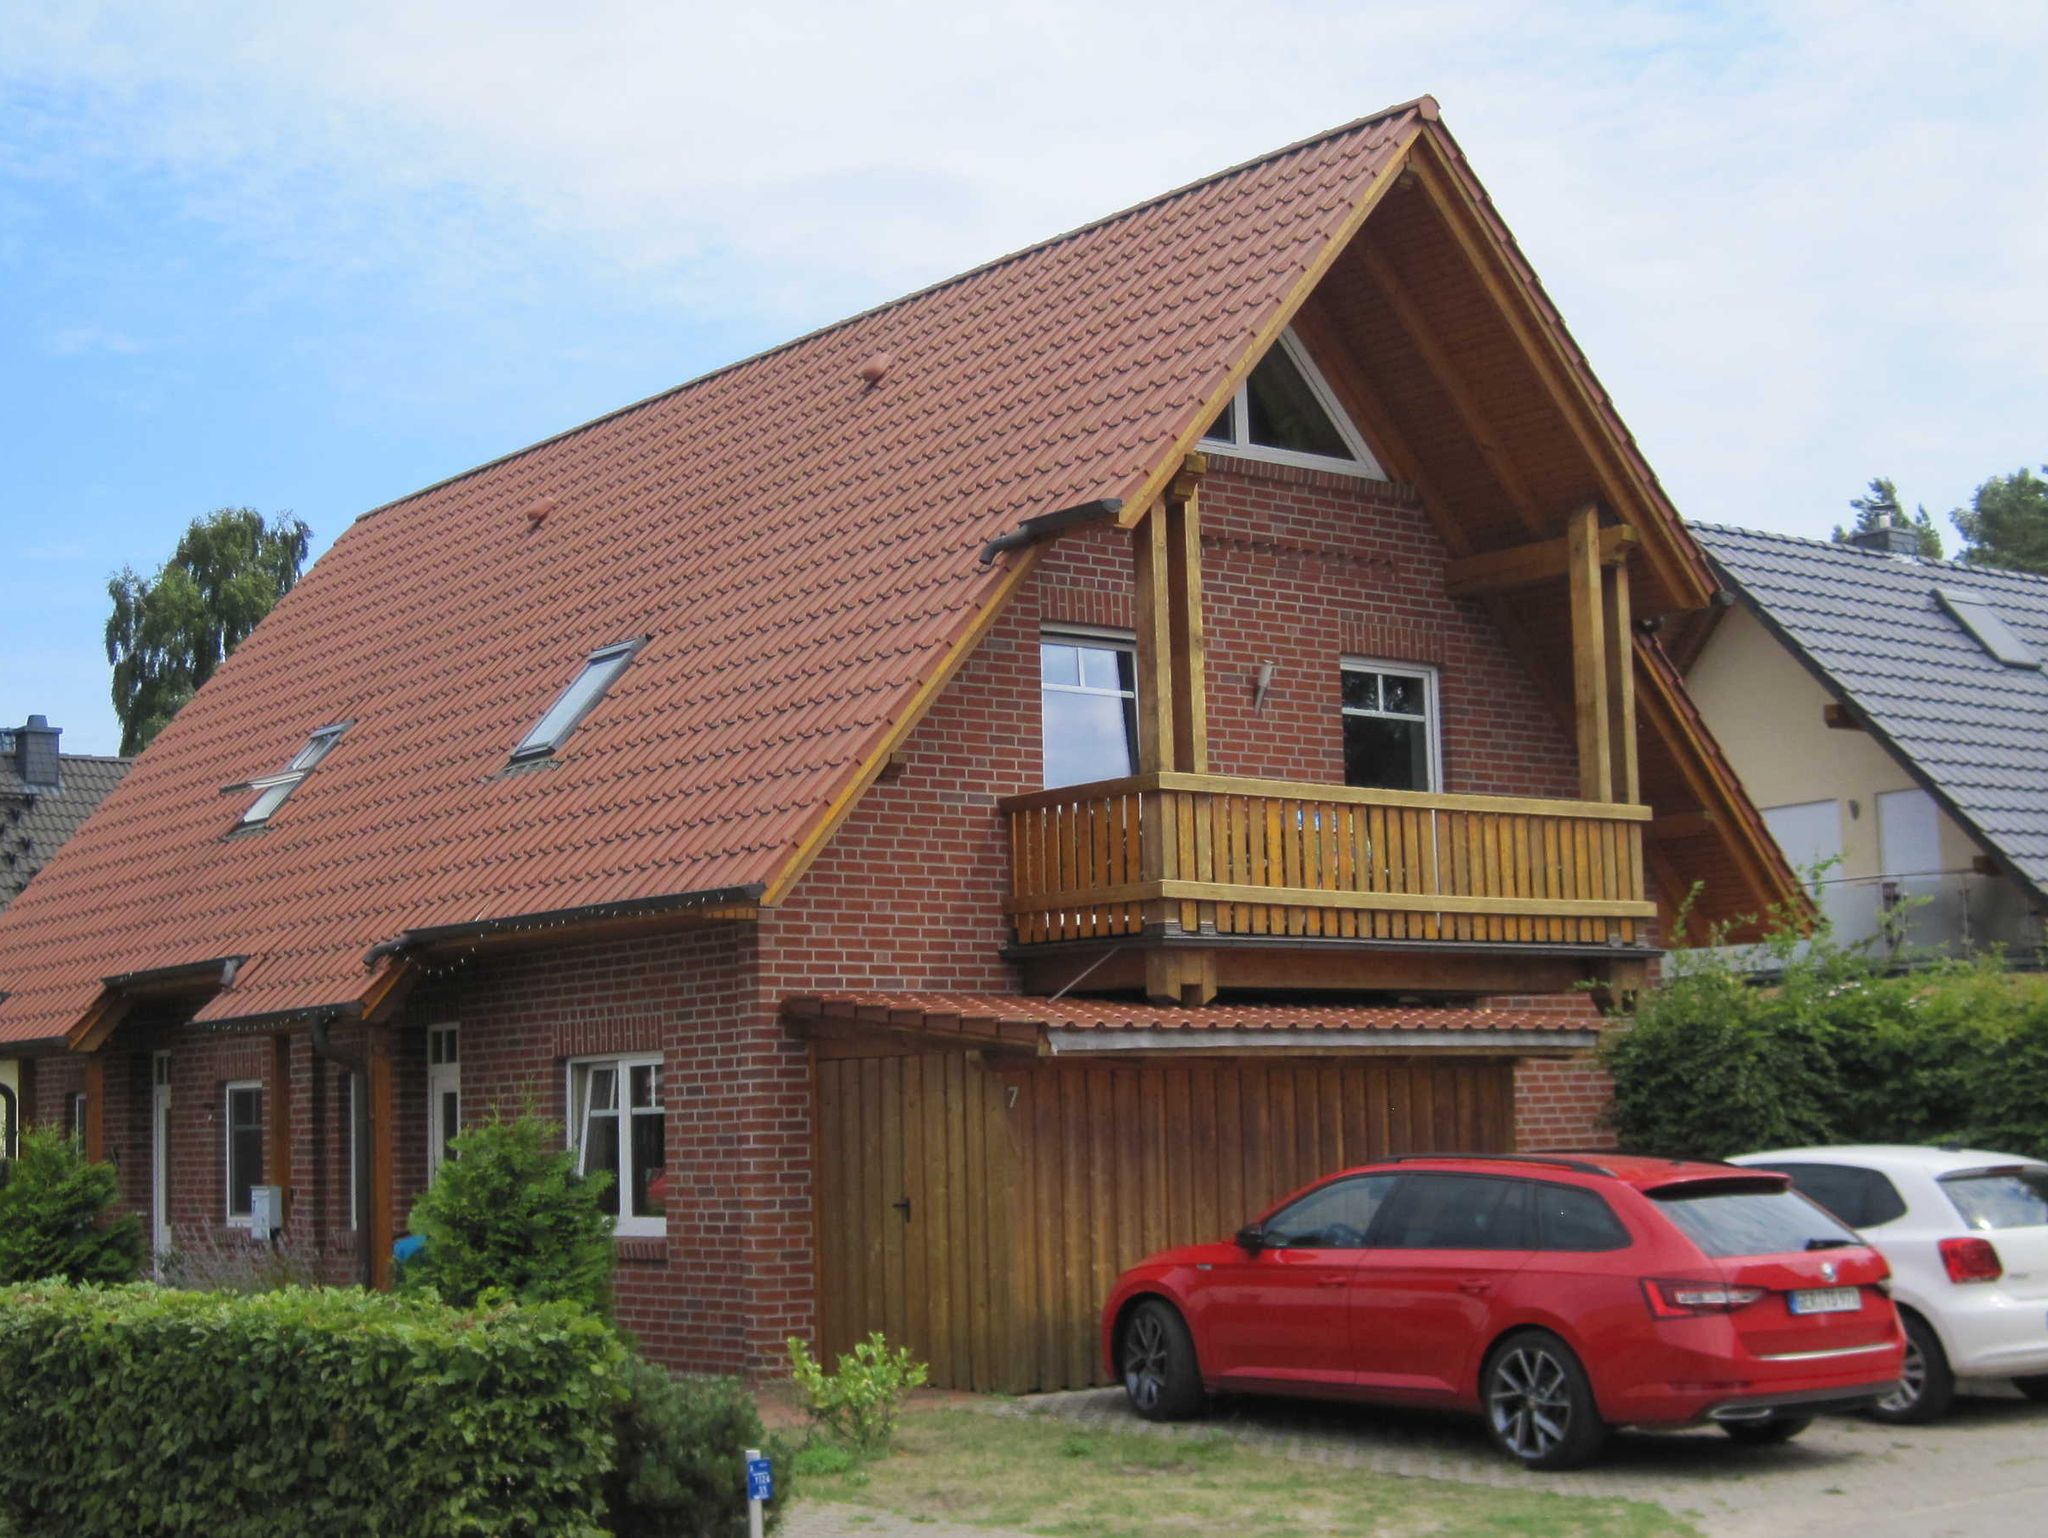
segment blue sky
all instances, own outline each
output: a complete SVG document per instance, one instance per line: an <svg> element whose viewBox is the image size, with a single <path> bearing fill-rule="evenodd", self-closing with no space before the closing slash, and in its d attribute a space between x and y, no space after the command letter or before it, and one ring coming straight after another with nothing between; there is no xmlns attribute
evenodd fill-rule
<svg viewBox="0 0 2048 1538"><path fill-rule="evenodd" d="M1431 91L1682 509L1692 516L1822 535L1873 473L1943 515L1988 474L2048 460L2048 106L2037 86L2048 15L2039 4L1293 4L882 4L859 7L475 3L34 7L0 0L0 722L47 712L74 751L110 751L117 739L100 639L107 577L124 563L153 569L191 517L223 504L296 511L323 548L360 510L838 316L1383 104Z"/></svg>

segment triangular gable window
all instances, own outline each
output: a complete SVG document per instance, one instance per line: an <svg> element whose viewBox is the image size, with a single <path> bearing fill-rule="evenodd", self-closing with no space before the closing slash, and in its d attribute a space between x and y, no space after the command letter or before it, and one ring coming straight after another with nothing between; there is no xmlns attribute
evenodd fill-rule
<svg viewBox="0 0 2048 1538"><path fill-rule="evenodd" d="M1239 455L1381 479L1386 477L1298 338L1289 329L1267 352L1206 434L1203 442Z"/></svg>

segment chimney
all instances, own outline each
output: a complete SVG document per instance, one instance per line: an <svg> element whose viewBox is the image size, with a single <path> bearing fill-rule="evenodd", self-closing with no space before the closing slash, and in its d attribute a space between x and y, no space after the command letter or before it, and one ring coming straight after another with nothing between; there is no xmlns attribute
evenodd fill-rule
<svg viewBox="0 0 2048 1538"><path fill-rule="evenodd" d="M20 779L26 787L56 789L60 784L60 767L58 745L61 729L51 727L43 714L28 716L26 724L15 730L15 768Z"/></svg>
<svg viewBox="0 0 2048 1538"><path fill-rule="evenodd" d="M1902 557L1917 557L1920 550L1919 536L1916 530L1887 525L1873 530L1851 532L1848 537L1848 542L1860 548Z"/></svg>

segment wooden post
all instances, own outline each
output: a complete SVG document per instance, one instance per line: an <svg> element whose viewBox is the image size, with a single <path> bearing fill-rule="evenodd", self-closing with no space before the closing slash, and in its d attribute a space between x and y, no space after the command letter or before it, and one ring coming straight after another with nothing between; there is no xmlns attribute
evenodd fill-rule
<svg viewBox="0 0 2048 1538"><path fill-rule="evenodd" d="M279 1189L282 1203L280 1218L288 1223L293 1201L292 1101L291 1039L288 1035L278 1034L272 1038L272 1082L267 1100L268 1182Z"/></svg>
<svg viewBox="0 0 2048 1538"><path fill-rule="evenodd" d="M1155 503L1133 529L1134 597L1139 774L1177 768L1173 704L1172 629L1168 526L1163 503Z"/></svg>
<svg viewBox="0 0 2048 1538"><path fill-rule="evenodd" d="M1597 506L1589 503L1570 514L1568 534L1568 572L1571 615L1576 736L1581 800L1609 803L1613 798L1612 728L1608 698L1608 667L1604 654L1607 637L1604 621Z"/></svg>
<svg viewBox="0 0 2048 1538"><path fill-rule="evenodd" d="M1618 800L1632 804L1641 800L1634 685L1634 653L1628 573L1625 558L1603 569L1603 592L1607 631L1607 678L1612 714L1611 743L1613 766L1613 794Z"/></svg>
<svg viewBox="0 0 2048 1538"><path fill-rule="evenodd" d="M1190 456L1189 466L1172 483L1166 503L1169 630L1174 754L1172 768L1204 774L1209 770L1206 719L1206 651L1202 605L1202 564L1198 484L1205 465L1199 456Z"/></svg>
<svg viewBox="0 0 2048 1538"><path fill-rule="evenodd" d="M369 1092L369 1187L362 1217L362 1239L370 1248L370 1272L372 1285L380 1290L391 1287L394 1210L395 1112L393 1044L391 1027L374 1025L367 1029L366 1063Z"/></svg>
<svg viewBox="0 0 2048 1538"><path fill-rule="evenodd" d="M85 1055L83 1085L85 1094L83 1152L89 1162L103 1162L106 1156L105 1097L105 1060L99 1052Z"/></svg>

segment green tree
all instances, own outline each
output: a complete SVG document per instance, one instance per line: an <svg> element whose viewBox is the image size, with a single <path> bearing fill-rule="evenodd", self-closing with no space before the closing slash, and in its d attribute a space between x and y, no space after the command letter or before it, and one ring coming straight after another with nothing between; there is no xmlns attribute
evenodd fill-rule
<svg viewBox="0 0 2048 1538"><path fill-rule="evenodd" d="M113 669L112 698L123 729L121 752L138 754L298 579L310 546L310 530L305 522L282 512L267 524L261 514L250 508L222 508L193 521L168 560L152 579L144 579L128 566L108 581L113 610L105 628L106 652Z"/></svg>
<svg viewBox="0 0 2048 1538"><path fill-rule="evenodd" d="M0 1284L18 1284L59 1278L73 1282L111 1284L133 1282L139 1274L145 1250L138 1218L132 1214L110 1216L117 1197L117 1176L109 1164L87 1162L72 1139L54 1130L30 1127L21 1134L18 1160L0 1162Z"/></svg>
<svg viewBox="0 0 2048 1538"><path fill-rule="evenodd" d="M1886 528L1910 530L1916 535L1919 544L1918 555L1927 560L1941 560L1944 554L1941 538L1923 504L1911 515L1907 514L1899 502L1894 481L1882 477L1870 480L1866 496L1850 499L1849 504L1858 513L1853 528L1836 525L1832 534L1833 542L1848 543L1851 536Z"/></svg>
<svg viewBox="0 0 2048 1538"><path fill-rule="evenodd" d="M2048 574L2048 482L2023 467L2009 476L1993 476L1977 488L1970 508L1956 510L1950 515L1966 541L1961 559L1976 565Z"/></svg>

